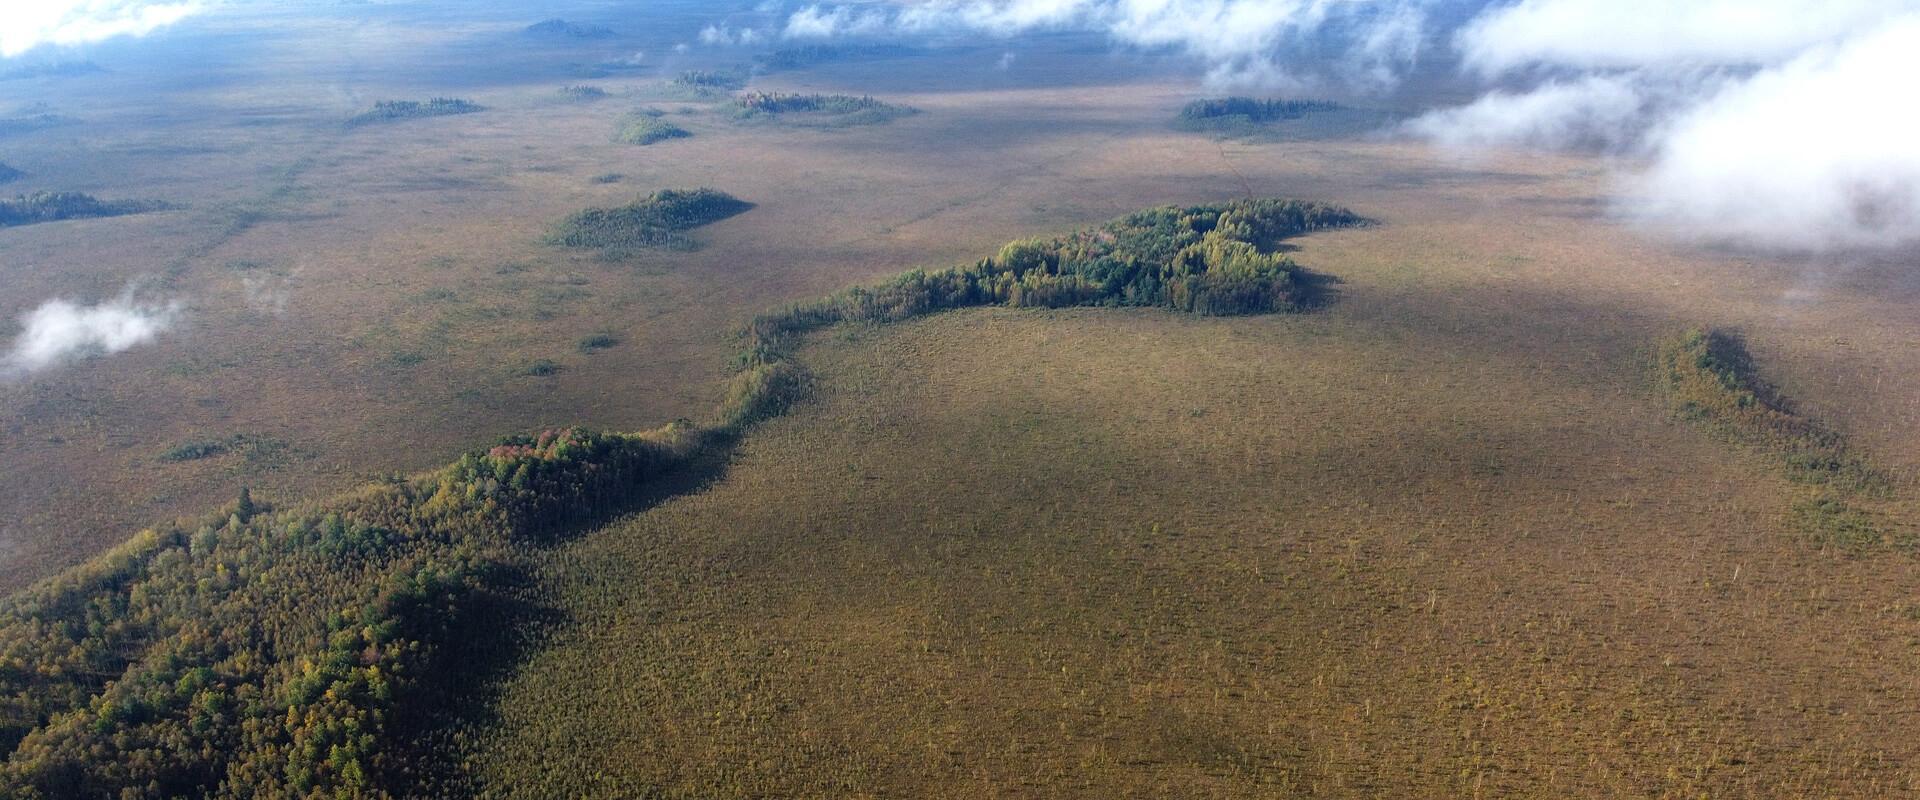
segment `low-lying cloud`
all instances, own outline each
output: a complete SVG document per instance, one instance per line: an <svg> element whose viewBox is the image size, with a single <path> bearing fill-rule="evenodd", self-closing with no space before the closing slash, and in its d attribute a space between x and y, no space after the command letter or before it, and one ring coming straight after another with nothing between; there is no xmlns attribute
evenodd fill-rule
<svg viewBox="0 0 1920 800"><path fill-rule="evenodd" d="M130 292L116 299L91 306L84 306L60 299L49 300L21 318L21 331L14 339L0 365L0 376L15 378L89 356L121 352L152 341L171 327L181 313L178 303L147 303L136 301Z"/></svg>
<svg viewBox="0 0 1920 800"><path fill-rule="evenodd" d="M1206 67L1209 85L1293 88L1330 81L1372 88L1389 87L1419 54L1429 0L933 0L909 4L813 4L789 14L777 31L782 38L804 40L878 36L949 36L966 34L1005 37L1040 31L1083 31L1103 33L1117 44L1138 49L1175 51L1197 59ZM1344 58L1314 66L1287 60L1288 53L1319 36L1342 39Z"/></svg>
<svg viewBox="0 0 1920 800"><path fill-rule="evenodd" d="M1686 238L1770 249L1809 251L1891 247L1920 241L1920 114L1907 99L1912 76L1920 75L1920 0L1707 0L1678 4L1660 0L1524 0L1480 12L1455 37L1467 74L1501 85L1468 105L1429 112L1404 126L1405 131L1451 148L1519 147L1600 150L1631 156L1639 166L1622 169L1617 200L1622 215Z"/></svg>
<svg viewBox="0 0 1920 800"><path fill-rule="evenodd" d="M15 57L44 45L69 46L87 44L121 36L143 36L205 10L207 3L202 0L9 0L0 11L0 57Z"/></svg>

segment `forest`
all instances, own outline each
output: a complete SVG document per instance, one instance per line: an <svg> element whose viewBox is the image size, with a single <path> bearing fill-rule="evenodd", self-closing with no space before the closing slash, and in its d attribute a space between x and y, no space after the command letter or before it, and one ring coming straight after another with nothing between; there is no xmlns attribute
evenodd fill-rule
<svg viewBox="0 0 1920 800"><path fill-rule="evenodd" d="M414 751L442 698L468 687L470 660L449 653L484 651L511 608L505 589L529 556L573 531L633 505L671 475L802 396L807 379L793 357L801 335L845 321L886 322L971 305L1155 305L1202 315L1297 310L1309 300L1302 270L1272 250L1287 236L1367 222L1345 209L1296 201L1252 200L1221 205L1153 209L1069 236L1015 242L969 268L919 272L758 317L745 331L736 376L706 423L679 422L638 434L596 433L570 428L512 437L423 476L389 478L322 502L271 507L242 490L236 501L211 514L142 531L120 547L0 603L0 743L12 753L0 771L0 793L17 798L398 797L433 770L433 754ZM633 218L638 227L680 230L742 211L747 204L713 190L661 193L608 215ZM199 442L179 457L196 458L215 447ZM581 344L595 349L617 342L611 335Z"/></svg>
<svg viewBox="0 0 1920 800"><path fill-rule="evenodd" d="M629 144L648 145L672 139L690 137L692 133L662 118L660 112L644 111L630 114L621 120L614 136L615 141Z"/></svg>
<svg viewBox="0 0 1920 800"><path fill-rule="evenodd" d="M21 178L25 173L3 162L0 162L0 183L7 183Z"/></svg>
<svg viewBox="0 0 1920 800"><path fill-rule="evenodd" d="M568 99L582 101L592 101L606 98L608 94L605 90L599 87L590 85L570 85L559 88L559 94Z"/></svg>
<svg viewBox="0 0 1920 800"><path fill-rule="evenodd" d="M746 87L750 76L745 70L691 70L681 72L671 81L675 87L698 92L720 92L737 90Z"/></svg>
<svg viewBox="0 0 1920 800"><path fill-rule="evenodd" d="M1245 97L1195 100L1182 108L1180 119L1190 122L1234 118L1260 123L1301 118L1310 114L1336 111L1342 108L1339 104L1327 101L1278 99L1257 99Z"/></svg>
<svg viewBox="0 0 1920 800"><path fill-rule="evenodd" d="M732 105L735 119L746 121L796 115L821 118L827 126L846 126L884 123L902 117L918 113L916 109L884 102L870 96L862 96L750 92L737 97Z"/></svg>
<svg viewBox="0 0 1920 800"><path fill-rule="evenodd" d="M746 212L752 208L752 204L715 189L700 188L692 190L664 190L626 205L612 208L589 208L575 213L562 220L546 238L547 243L564 247L614 249L663 246L687 247L691 245L684 232Z"/></svg>
<svg viewBox="0 0 1920 800"><path fill-rule="evenodd" d="M464 99L437 97L424 101L403 100L395 101L377 101L372 109L352 117L348 121L348 126L356 126L409 119L474 113L484 111L485 107Z"/></svg>
<svg viewBox="0 0 1920 800"><path fill-rule="evenodd" d="M16 226L64 220L116 216L153 210L157 207L151 203L102 201L90 195L77 192L49 192L41 191L0 200L0 227Z"/></svg>

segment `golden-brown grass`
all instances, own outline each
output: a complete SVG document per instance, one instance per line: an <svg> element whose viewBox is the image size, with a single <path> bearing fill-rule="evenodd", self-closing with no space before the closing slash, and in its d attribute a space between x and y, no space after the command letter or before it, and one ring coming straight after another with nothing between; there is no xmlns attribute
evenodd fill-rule
<svg viewBox="0 0 1920 800"><path fill-rule="evenodd" d="M494 707L500 721L465 758L477 781L500 796L1079 797L1848 796L1914 791L1914 746L1899 734L1920 615L1898 587L1910 561L1829 559L1790 536L1785 482L1672 421L1634 388L1640 364L1628 347L1583 372L1552 372L1526 358L1407 338L1424 320L1367 321L1336 310L1306 317L1200 321L1149 311L963 311L877 330L840 330L803 354L818 375L819 398L753 433L720 483L597 532L551 555L542 583L566 620L506 684ZM1451 321L1481 336L1500 320L1466 312Z"/></svg>

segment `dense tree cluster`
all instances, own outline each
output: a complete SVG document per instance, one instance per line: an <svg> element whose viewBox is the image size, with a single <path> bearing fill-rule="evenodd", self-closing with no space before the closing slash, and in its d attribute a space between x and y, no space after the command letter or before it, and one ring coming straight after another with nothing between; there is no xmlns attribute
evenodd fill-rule
<svg viewBox="0 0 1920 800"><path fill-rule="evenodd" d="M146 203L102 201L90 195L76 192L47 192L43 191L0 200L0 227L24 225L64 220L115 216L151 210L155 206Z"/></svg>
<svg viewBox="0 0 1920 800"><path fill-rule="evenodd" d="M682 72L674 78L673 83L677 87L696 90L731 91L740 89L746 86L750 76L745 70L691 70Z"/></svg>
<svg viewBox="0 0 1920 800"><path fill-rule="evenodd" d="M439 645L476 622L461 615L515 548L536 545L553 532L619 508L654 477L674 467L699 445L699 435L682 425L640 435L594 434L568 428L512 439L426 476L379 484L322 505L273 511L245 496L217 517L146 531L121 548L0 604L0 743L12 753L0 771L0 795L18 798L381 797L403 783L412 767L404 744L391 738L395 706L445 665L434 662Z"/></svg>
<svg viewBox="0 0 1920 800"><path fill-rule="evenodd" d="M468 100L457 98L436 97L425 101L402 100L396 101L377 101L372 109L350 118L347 123L352 126L417 118L474 113L484 111L485 107Z"/></svg>
<svg viewBox="0 0 1920 800"><path fill-rule="evenodd" d="M801 114L835 118L836 124L874 124L917 113L915 109L886 103L870 96L862 96L750 92L736 98L733 105L735 118L750 119L790 114Z"/></svg>
<svg viewBox="0 0 1920 800"><path fill-rule="evenodd" d="M1259 99L1243 97L1195 100L1184 107L1179 115L1182 120L1192 122L1229 118L1260 123L1294 119L1313 114L1340 110L1341 106L1330 101L1283 99Z"/></svg>
<svg viewBox="0 0 1920 800"><path fill-rule="evenodd" d="M666 120L657 112L636 112L621 120L614 136L615 141L629 144L648 145L672 139L690 137L692 133Z"/></svg>
<svg viewBox="0 0 1920 800"><path fill-rule="evenodd" d="M570 215L547 236L548 243L562 246L586 248L624 248L685 245L683 232L743 213L752 208L752 204L716 190L701 188L693 190L664 190L627 205L613 208L589 208Z"/></svg>
<svg viewBox="0 0 1920 800"><path fill-rule="evenodd" d="M597 100L606 98L608 94L605 90L597 86L581 84L564 86L559 91L562 96L569 99L583 101Z"/></svg>
<svg viewBox="0 0 1920 800"><path fill-rule="evenodd" d="M450 653L468 640L498 641L500 620L479 610L500 607L508 576L564 534L623 510L755 421L779 413L806 389L806 371L791 357L801 335L844 321L886 322L969 305L1157 305L1205 315L1294 309L1311 299L1300 269L1274 251L1282 239L1314 230L1364 224L1343 208L1289 201L1252 200L1221 205L1151 209L1069 237L1015 242L968 268L906 274L879 286L858 288L754 319L723 402L706 425L680 422L637 435L560 429L513 437L426 475L388 479L328 501L282 509L266 508L246 493L214 516L153 528L93 561L0 602L0 747L11 753L0 767L0 796L33 800L75 797L376 798L414 795L443 767L424 742L433 698L457 698L469 673ZM581 229L681 230L739 212L748 205L717 191L662 192L624 209L599 210Z"/></svg>

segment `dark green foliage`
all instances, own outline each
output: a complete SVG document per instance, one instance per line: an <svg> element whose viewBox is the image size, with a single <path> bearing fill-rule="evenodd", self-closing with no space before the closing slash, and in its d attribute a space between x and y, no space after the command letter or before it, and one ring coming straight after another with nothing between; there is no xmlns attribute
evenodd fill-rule
<svg viewBox="0 0 1920 800"><path fill-rule="evenodd" d="M136 213L154 209L156 205L144 203L103 201L86 194L74 192L36 192L28 195L20 195L10 200L0 200L0 227L24 225L72 219L107 217Z"/></svg>
<svg viewBox="0 0 1920 800"><path fill-rule="evenodd" d="M563 366L549 359L540 359L526 365L520 369L520 374L533 377L548 377L556 375L563 371Z"/></svg>
<svg viewBox="0 0 1920 800"><path fill-rule="evenodd" d="M169 449L160 455L160 460L164 462L181 462L197 460L223 455L231 450L232 444L231 440L202 440L184 443Z"/></svg>
<svg viewBox="0 0 1920 800"><path fill-rule="evenodd" d="M753 205L716 190L703 188L688 191L665 190L631 204L614 208L589 208L564 219L547 238L548 243L562 246L588 248L624 248L687 245L683 232L743 213Z"/></svg>
<svg viewBox="0 0 1920 800"><path fill-rule="evenodd" d="M580 352L589 354L616 346L621 342L618 337L610 333L597 333L582 338L578 344Z"/></svg>
<svg viewBox="0 0 1920 800"><path fill-rule="evenodd" d="M376 102L373 108L349 119L348 124L353 126L418 118L465 114L483 111L484 107L465 99L437 97L424 101L409 100Z"/></svg>
<svg viewBox="0 0 1920 800"><path fill-rule="evenodd" d="M689 132L672 123L660 118L659 114L650 114L642 112L631 115L622 120L614 136L615 141L632 144L648 145L671 139L692 136Z"/></svg>
<svg viewBox="0 0 1920 800"><path fill-rule="evenodd" d="M0 183L7 183L18 179L24 175L22 171L4 163L0 163Z"/></svg>
<svg viewBox="0 0 1920 800"><path fill-rule="evenodd" d="M452 636L484 636L498 620L465 617L497 571L559 530L617 509L640 487L681 463L701 442L679 427L633 436L560 430L513 438L426 476L382 483L319 505L281 511L261 508L248 496L217 515L144 532L123 546L0 604L0 741L12 754L0 772L0 796L20 798L113 797L404 797L413 753L392 735L395 709L450 666L435 659Z"/></svg>
<svg viewBox="0 0 1920 800"><path fill-rule="evenodd" d="M683 72L674 78L673 85L678 88L698 92L722 92L738 90L746 86L750 76L745 70L693 70Z"/></svg>
<svg viewBox="0 0 1920 800"><path fill-rule="evenodd" d="M553 18L529 25L524 29L524 33L532 36L589 39L613 37L616 33L608 27L570 22L563 19Z"/></svg>
<svg viewBox="0 0 1920 800"><path fill-rule="evenodd" d="M625 176L620 173L605 173L591 177L590 182L596 184L608 184L620 182Z"/></svg>
<svg viewBox="0 0 1920 800"><path fill-rule="evenodd" d="M1184 121L1195 122L1207 120L1236 119L1260 123L1301 118L1310 114L1341 110L1341 105L1329 101L1276 99L1257 99L1245 97L1196 100L1184 106L1179 117Z"/></svg>
<svg viewBox="0 0 1920 800"><path fill-rule="evenodd" d="M836 127L882 123L917 113L916 109L886 103L869 96L857 97L845 95L794 94L751 92L736 98L733 105L736 119L748 120L797 116L811 119L812 124Z"/></svg>
<svg viewBox="0 0 1920 800"><path fill-rule="evenodd" d="M608 94L605 90L599 87L590 85L570 85L562 87L559 91L561 95L569 99L581 101L592 101L606 98Z"/></svg>

